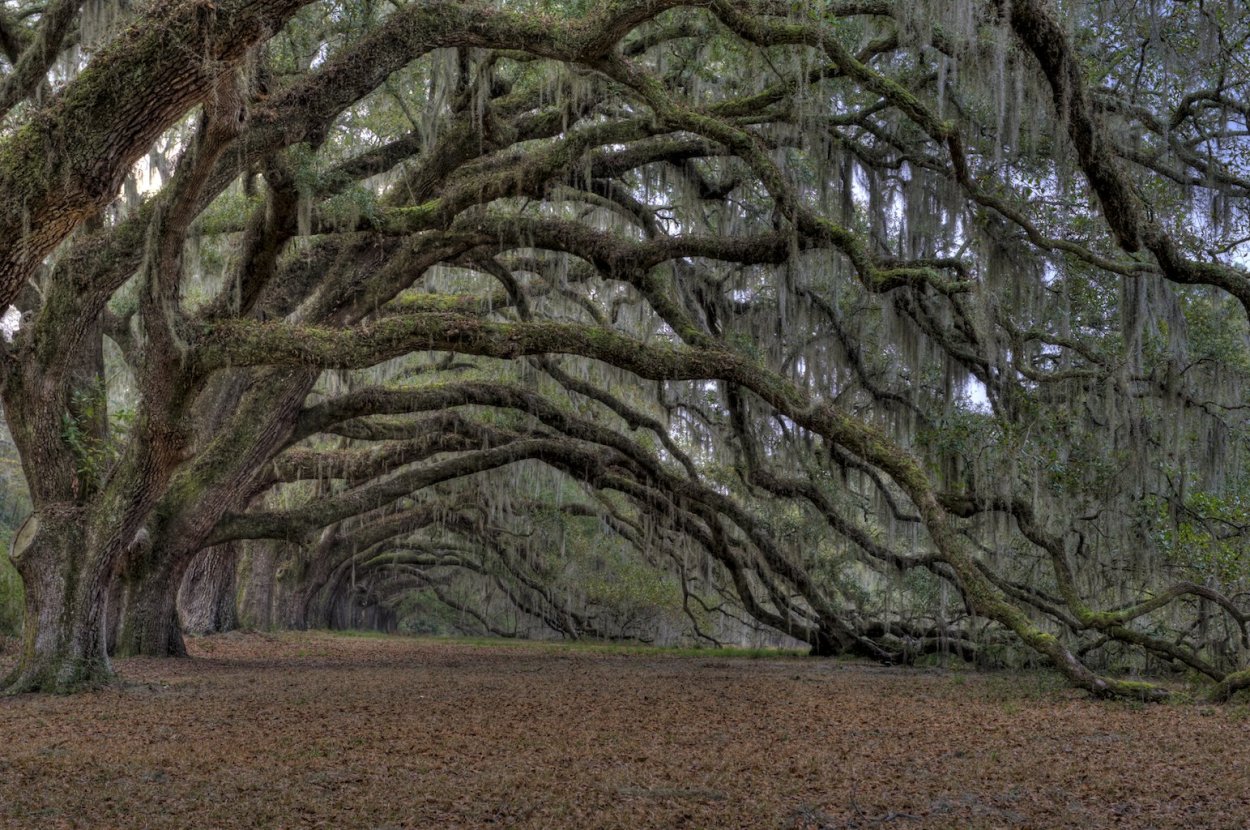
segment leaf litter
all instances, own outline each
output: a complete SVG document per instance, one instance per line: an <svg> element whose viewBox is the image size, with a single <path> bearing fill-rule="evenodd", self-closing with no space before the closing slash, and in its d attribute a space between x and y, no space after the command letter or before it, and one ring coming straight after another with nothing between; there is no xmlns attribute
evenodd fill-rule
<svg viewBox="0 0 1250 830"><path fill-rule="evenodd" d="M70 697L30 696L0 700L0 826L52 828L424 827L629 828L1101 828L1250 828L1250 720L1246 704L1141 706L1093 701L1038 673L999 674L899 669L812 659L732 659L639 652L301 632L229 634L190 640L191 660L118 660L121 682L107 689ZM0 669L12 661L12 648L0 655Z"/></svg>

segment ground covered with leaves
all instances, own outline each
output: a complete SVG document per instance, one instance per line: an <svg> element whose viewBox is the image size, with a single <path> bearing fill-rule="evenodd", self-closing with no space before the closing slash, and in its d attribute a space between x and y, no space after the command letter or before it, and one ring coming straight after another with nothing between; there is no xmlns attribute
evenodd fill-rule
<svg viewBox="0 0 1250 830"><path fill-rule="evenodd" d="M122 683L75 697L32 696L0 700L0 825L7 827L322 827L745 828L1250 827L1250 710L1244 705L1134 705L1093 702L1040 674L997 675L900 669L797 658L750 659L724 656L313 634L235 634L192 640L193 660L120 660Z"/></svg>

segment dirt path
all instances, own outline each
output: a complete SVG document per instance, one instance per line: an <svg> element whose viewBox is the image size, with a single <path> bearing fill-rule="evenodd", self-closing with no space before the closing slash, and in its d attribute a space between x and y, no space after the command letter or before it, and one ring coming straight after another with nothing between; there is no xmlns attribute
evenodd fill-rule
<svg viewBox="0 0 1250 830"><path fill-rule="evenodd" d="M123 686L84 696L0 699L0 827L215 827L850 828L1250 828L1250 709L1245 706L1149 706L1095 703L1055 687L1046 675L996 676L898 670L822 661L620 655L542 647L490 647L430 641L293 634L231 635L192 641L193 661L122 660Z"/></svg>

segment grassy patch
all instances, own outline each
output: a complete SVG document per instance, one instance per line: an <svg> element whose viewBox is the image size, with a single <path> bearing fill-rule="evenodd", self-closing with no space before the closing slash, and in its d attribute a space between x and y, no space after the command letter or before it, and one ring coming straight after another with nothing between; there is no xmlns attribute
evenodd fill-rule
<svg viewBox="0 0 1250 830"><path fill-rule="evenodd" d="M463 645L494 648L512 648L548 651L583 652L617 655L754 659L769 659L807 657L807 649L793 648L749 647L681 647L659 646L627 642L610 642L594 640L530 640L496 637L464 636L394 635L362 630L337 630L323 632L336 637L367 638L406 637L422 643Z"/></svg>

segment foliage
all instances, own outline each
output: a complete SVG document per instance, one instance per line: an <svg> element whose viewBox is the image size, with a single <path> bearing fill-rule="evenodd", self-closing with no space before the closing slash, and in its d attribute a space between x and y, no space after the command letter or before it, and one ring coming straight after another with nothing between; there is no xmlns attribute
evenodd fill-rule
<svg viewBox="0 0 1250 830"><path fill-rule="evenodd" d="M21 2L0 109L0 296L18 315L0 386L40 524L20 565L59 625L22 658L11 688L59 688L108 670L97 606L113 590L126 595L118 648L157 655L181 650L171 619L182 573L209 550L253 542L243 593L258 618L300 626L359 626L579 638L749 643L765 628L814 649L902 663L947 654L1046 661L1094 694L1163 698L1169 689L1106 673L1170 665L1208 677L1216 697L1250 684L1244 537L1250 436L1250 228L1244 9L1090 2L765 3L757 0L405 3L222 0L207 19L193 2L123 8L124 25L93 29L95 7L66 19Z"/></svg>
<svg viewBox="0 0 1250 830"><path fill-rule="evenodd" d="M76 459L76 471L82 479L93 487L97 486L115 462L125 442L135 414L131 408L109 409L106 388L102 378L99 383L74 391L70 408L62 417L62 437ZM96 426L102 422L106 425L102 433Z"/></svg>
<svg viewBox="0 0 1250 830"><path fill-rule="evenodd" d="M7 551L11 542L12 531L8 527L0 529L0 546L7 554L0 557L0 636L18 636L21 632L23 617L23 586L19 575L8 560Z"/></svg>
<svg viewBox="0 0 1250 830"><path fill-rule="evenodd" d="M1156 500L1153 505L1158 544L1170 561L1192 575L1193 580L1199 582L1211 581L1225 590L1235 589L1250 582L1250 511L1244 488L1235 488L1225 495L1191 490L1179 503Z"/></svg>

